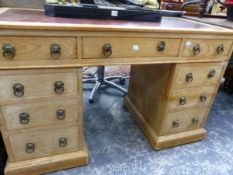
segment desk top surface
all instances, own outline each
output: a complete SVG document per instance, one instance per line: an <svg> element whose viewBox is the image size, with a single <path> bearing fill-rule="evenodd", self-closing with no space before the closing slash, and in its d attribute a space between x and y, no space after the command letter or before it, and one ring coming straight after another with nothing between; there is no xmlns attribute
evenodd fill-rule
<svg viewBox="0 0 233 175"><path fill-rule="evenodd" d="M230 21L226 19L218 18L206 18L208 17L201 18L194 16L187 16L184 18L189 19L200 22L209 24L218 26L227 28L232 29L233 29L233 21Z"/></svg>
<svg viewBox="0 0 233 175"><path fill-rule="evenodd" d="M181 18L167 17L163 17L162 22L141 22L127 21L105 20L79 19L64 18L52 17L47 17L42 10L24 9L18 9L0 8L0 29L26 29L49 30L66 30L89 31L124 31L147 32L165 32L198 33L219 34L217 33L226 34L233 34L233 30L223 28L215 26L189 20Z"/></svg>

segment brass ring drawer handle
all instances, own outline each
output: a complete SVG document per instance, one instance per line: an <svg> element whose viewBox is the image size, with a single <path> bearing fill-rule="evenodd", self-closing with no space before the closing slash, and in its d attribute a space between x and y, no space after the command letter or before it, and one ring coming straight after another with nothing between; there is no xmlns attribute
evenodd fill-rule
<svg viewBox="0 0 233 175"><path fill-rule="evenodd" d="M20 113L19 116L20 123L24 125L29 123L30 121L30 115L28 113L22 112L24 113Z"/></svg>
<svg viewBox="0 0 233 175"><path fill-rule="evenodd" d="M5 44L3 47L3 56L8 59L13 59L15 57L16 51L15 47L14 47L10 44Z"/></svg>
<svg viewBox="0 0 233 175"><path fill-rule="evenodd" d="M62 94L63 93L65 89L64 88L64 83L61 81L56 81L54 84L54 89L57 94Z"/></svg>
<svg viewBox="0 0 233 175"><path fill-rule="evenodd" d="M165 50L166 46L166 42L164 41L159 41L158 46L158 51L162 52L163 51Z"/></svg>
<svg viewBox="0 0 233 175"><path fill-rule="evenodd" d="M27 143L26 146L26 151L27 153L31 153L35 152L35 144L33 143Z"/></svg>
<svg viewBox="0 0 233 175"><path fill-rule="evenodd" d="M180 124L179 125L179 120L174 120L172 124L174 128L178 128Z"/></svg>
<svg viewBox="0 0 233 175"><path fill-rule="evenodd" d="M20 84L21 83L18 83L14 84L13 88L13 92L15 96L20 97L24 96L24 85Z"/></svg>
<svg viewBox="0 0 233 175"><path fill-rule="evenodd" d="M60 57L61 53L61 49L60 45L56 44L52 44L50 47L50 51L51 57L55 58L56 59Z"/></svg>
<svg viewBox="0 0 233 175"><path fill-rule="evenodd" d="M218 55L221 55L224 51L224 46L225 45L221 44L219 46L218 45L216 50Z"/></svg>
<svg viewBox="0 0 233 175"><path fill-rule="evenodd" d="M187 100L185 96L184 96L179 99L180 105L185 105L187 102Z"/></svg>
<svg viewBox="0 0 233 175"><path fill-rule="evenodd" d="M217 72L213 69L211 70L210 71L208 75L208 77L209 79L214 77L216 73Z"/></svg>
<svg viewBox="0 0 233 175"><path fill-rule="evenodd" d="M207 95L206 94L202 94L200 97L200 99L201 103L202 103L206 102L207 98Z"/></svg>
<svg viewBox="0 0 233 175"><path fill-rule="evenodd" d="M65 110L63 108L59 108L61 109L58 109L56 113L57 115L57 119L61 120L65 119Z"/></svg>
<svg viewBox="0 0 233 175"><path fill-rule="evenodd" d="M66 147L68 144L67 138L66 137L63 137L59 138L59 146L62 147Z"/></svg>
<svg viewBox="0 0 233 175"><path fill-rule="evenodd" d="M112 53L112 48L111 44L107 43L108 44L104 44L102 48L103 55L106 57L109 57Z"/></svg>
<svg viewBox="0 0 233 175"><path fill-rule="evenodd" d="M193 74L192 73L188 73L186 76L186 82L189 83L193 81Z"/></svg>
<svg viewBox="0 0 233 175"><path fill-rule="evenodd" d="M201 50L200 46L201 45L197 44L193 47L193 54L196 55L200 54Z"/></svg>
<svg viewBox="0 0 233 175"><path fill-rule="evenodd" d="M199 121L198 117L194 117L192 120L192 123L195 125L197 125Z"/></svg>

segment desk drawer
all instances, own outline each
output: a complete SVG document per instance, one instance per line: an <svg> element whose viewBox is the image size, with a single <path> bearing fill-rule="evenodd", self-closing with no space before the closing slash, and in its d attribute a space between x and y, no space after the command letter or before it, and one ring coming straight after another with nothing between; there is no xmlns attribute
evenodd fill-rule
<svg viewBox="0 0 233 175"><path fill-rule="evenodd" d="M176 69L175 80L175 88L187 88L201 86L216 85L218 81L219 80L224 67L223 63L195 63L191 64L179 64Z"/></svg>
<svg viewBox="0 0 233 175"><path fill-rule="evenodd" d="M46 70L40 69L42 70L28 70L4 71L0 71L0 102L3 102L7 100L11 100L30 99L48 97L53 97L67 95L77 95L77 73L76 69L50 69Z"/></svg>
<svg viewBox="0 0 233 175"><path fill-rule="evenodd" d="M181 56L188 57L201 57L206 56L210 59L217 58L221 57L228 58L227 56L229 55L232 45L232 40L213 40L195 39L187 39L182 43L184 44L183 49L181 53ZM212 56L212 57L208 57L210 56Z"/></svg>
<svg viewBox="0 0 233 175"><path fill-rule="evenodd" d="M180 46L181 42L181 39L175 39L153 38L131 38L121 37L117 38L109 37L84 37L82 40L82 58L113 58L136 57L144 57L167 56L178 56Z"/></svg>
<svg viewBox="0 0 233 175"><path fill-rule="evenodd" d="M11 105L6 106L2 106L2 111L5 123L8 130L20 129L34 127L51 125L52 124L64 124L68 122L77 122L78 120L78 107L79 103L78 99L66 98L67 99L59 100L53 100L36 102L23 104Z"/></svg>
<svg viewBox="0 0 233 175"><path fill-rule="evenodd" d="M76 42L76 38L68 37L0 37L0 45L1 49L0 60L4 60L11 61L15 60L19 61L26 60L50 60L71 59L75 59L76 57L76 51L77 47Z"/></svg>
<svg viewBox="0 0 233 175"><path fill-rule="evenodd" d="M194 109L177 112L168 113L165 120L161 131L161 135L163 135L181 132L200 128L203 126L205 118L207 112L207 108L194 108Z"/></svg>
<svg viewBox="0 0 233 175"><path fill-rule="evenodd" d="M75 151L79 149L79 130L78 126L64 126L61 128L44 128L40 130L36 130L38 131L28 129L23 132L25 133L14 133L9 136L10 141L12 148L16 161L20 161L37 158L56 154L68 152Z"/></svg>
<svg viewBox="0 0 233 175"><path fill-rule="evenodd" d="M216 87L214 86L210 86L208 87L191 88L183 89L174 89L171 95L168 100L169 100L168 107L168 111L178 111L183 110L189 108L194 108L205 107L209 106L212 98L214 94Z"/></svg>

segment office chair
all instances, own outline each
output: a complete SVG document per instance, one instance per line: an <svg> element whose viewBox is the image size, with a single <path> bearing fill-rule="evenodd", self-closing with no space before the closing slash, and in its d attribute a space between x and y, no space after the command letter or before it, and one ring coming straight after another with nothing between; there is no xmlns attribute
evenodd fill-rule
<svg viewBox="0 0 233 175"><path fill-rule="evenodd" d="M90 78L84 79L83 78L83 83L95 83L94 87L93 88L90 96L89 97L89 103L93 103L94 102L94 98L97 92L101 87L103 85L114 88L124 93L125 94L127 94L127 90L119 85L118 85L115 83L110 81L118 79L120 83L120 84L124 84L126 79L130 78L128 77L130 76L124 76L126 77L120 76L106 76L105 78L105 66L99 66L98 65L97 70L94 74L89 75ZM88 68L83 71L85 72Z"/></svg>

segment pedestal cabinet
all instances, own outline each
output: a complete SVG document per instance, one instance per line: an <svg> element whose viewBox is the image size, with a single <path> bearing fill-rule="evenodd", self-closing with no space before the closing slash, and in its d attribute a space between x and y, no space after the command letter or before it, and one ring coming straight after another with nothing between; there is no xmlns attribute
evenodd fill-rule
<svg viewBox="0 0 233 175"><path fill-rule="evenodd" d="M11 70L0 70L0 85L1 125L2 123L1 132L3 136L8 154L8 161L4 172L8 175L27 174L39 174L45 172L83 165L88 162L88 154L84 139L83 126L82 68L58 68L51 68ZM76 59L76 38L58 38L26 37L1 37L2 52L0 59L14 61L20 60L25 61L37 59Z"/></svg>
<svg viewBox="0 0 233 175"><path fill-rule="evenodd" d="M176 64L132 66L131 71L131 77L129 87L129 93L125 100L125 104L136 119L152 146L156 149L160 149L200 140L204 138L206 131L204 125L210 109L214 100L222 77L227 64L226 62L220 62L218 63L203 63L181 64Z"/></svg>

